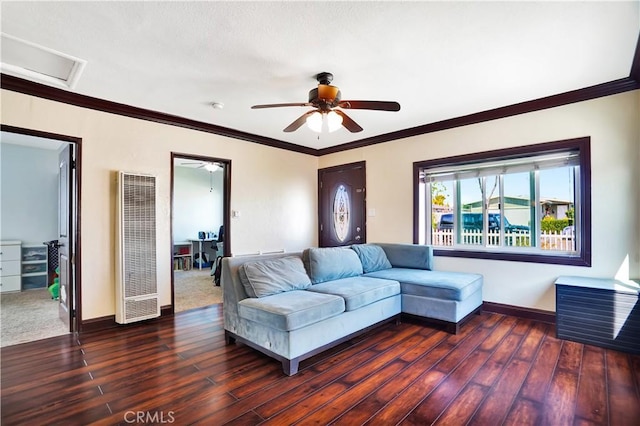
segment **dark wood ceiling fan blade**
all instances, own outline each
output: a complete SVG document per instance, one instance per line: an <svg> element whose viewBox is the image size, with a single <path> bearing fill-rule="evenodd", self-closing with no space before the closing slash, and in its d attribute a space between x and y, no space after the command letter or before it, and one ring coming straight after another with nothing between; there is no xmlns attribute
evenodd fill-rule
<svg viewBox="0 0 640 426"><path fill-rule="evenodd" d="M267 104L257 105L251 106L251 109L276 108L274 107L291 107L295 106L299 107L310 106L314 106L310 103L281 103L279 104Z"/></svg>
<svg viewBox="0 0 640 426"><path fill-rule="evenodd" d="M349 131L353 133L359 132L363 130L364 129L360 126L353 120L342 111L338 110L334 110L336 113L342 117L342 125Z"/></svg>
<svg viewBox="0 0 640 426"><path fill-rule="evenodd" d="M400 111L400 103L393 101L375 101L353 100L341 100L337 106L342 108L349 109L366 109L371 110L394 111Z"/></svg>
<svg viewBox="0 0 640 426"><path fill-rule="evenodd" d="M282 130L285 132L292 132L300 128L306 122L306 118L310 115L317 111L313 110L307 112L301 116L284 129Z"/></svg>

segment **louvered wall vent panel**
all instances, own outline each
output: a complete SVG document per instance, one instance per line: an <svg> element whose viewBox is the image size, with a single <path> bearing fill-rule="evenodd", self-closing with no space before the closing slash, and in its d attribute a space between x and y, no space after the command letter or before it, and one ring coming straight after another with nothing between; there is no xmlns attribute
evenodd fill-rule
<svg viewBox="0 0 640 426"><path fill-rule="evenodd" d="M606 279L566 276L561 276L556 281L556 333L559 338L636 354L640 354L640 286L631 280L625 282L613 279Z"/></svg>
<svg viewBox="0 0 640 426"><path fill-rule="evenodd" d="M160 308L157 287L156 262L156 180L155 176L132 174L118 171L118 201L117 248L116 322L123 324L158 317L160 313Z"/></svg>

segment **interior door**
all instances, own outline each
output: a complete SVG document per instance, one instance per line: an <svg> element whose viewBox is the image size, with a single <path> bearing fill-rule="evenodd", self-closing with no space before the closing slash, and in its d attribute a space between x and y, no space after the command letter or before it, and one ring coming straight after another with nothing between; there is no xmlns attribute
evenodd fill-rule
<svg viewBox="0 0 640 426"><path fill-rule="evenodd" d="M319 192L319 247L325 247L342 246L366 242L366 225L365 221L366 199L366 177L365 162L358 162L319 170L318 178Z"/></svg>
<svg viewBox="0 0 640 426"><path fill-rule="evenodd" d="M58 227L59 231L58 240L59 272L59 317L66 325L70 332L74 332L74 289L72 265L71 258L74 251L73 247L72 216L71 217L73 196L72 190L73 156L73 144L67 144L66 148L59 153L59 214Z"/></svg>

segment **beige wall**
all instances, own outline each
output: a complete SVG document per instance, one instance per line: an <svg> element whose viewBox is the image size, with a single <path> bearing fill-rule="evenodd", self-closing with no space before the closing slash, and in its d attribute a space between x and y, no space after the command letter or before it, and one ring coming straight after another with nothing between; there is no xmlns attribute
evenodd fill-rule
<svg viewBox="0 0 640 426"><path fill-rule="evenodd" d="M162 305L170 305L171 245L169 232L170 196L170 151L232 159L232 209L240 211L240 217L232 220L233 254L239 254L278 249L293 251L317 244L317 168L364 160L367 166L367 207L375 210L375 216L368 217L367 236L369 242L412 242L412 165L415 161L583 136L592 136L593 268L497 261L436 257L436 269L483 273L485 279L484 300L494 302L554 311L555 305L553 281L560 275L640 277L640 119L640 90L552 109L410 138L317 158L214 135L79 108L2 90L2 124L74 136L82 137L82 234L83 320L114 314L115 171L120 170L158 175L159 224L158 249L159 279Z"/></svg>
<svg viewBox="0 0 640 426"><path fill-rule="evenodd" d="M598 277L640 278L640 161L640 90L580 103L464 127L409 138L321 157L319 167L325 167L357 161L366 161L367 175L367 208L375 210L375 216L367 217L367 241L372 242L412 242L413 199L412 178L412 163L416 161L585 136L591 136L592 176L592 233L593 259L591 268L515 262L437 257L434 262L437 269L482 273L485 279L484 301L555 311L555 290L552 282L560 275L574 275Z"/></svg>
<svg viewBox="0 0 640 426"><path fill-rule="evenodd" d="M224 158L232 160L232 185L231 208L240 212L240 217L231 220L232 253L239 254L280 249L295 251L317 244L317 157L176 127L158 124L71 106L2 90L2 124L82 138L81 224L82 246L82 298L83 320L115 314L115 172L119 170L157 175L158 237L158 277L161 306L171 305L170 166L170 152L175 152Z"/></svg>

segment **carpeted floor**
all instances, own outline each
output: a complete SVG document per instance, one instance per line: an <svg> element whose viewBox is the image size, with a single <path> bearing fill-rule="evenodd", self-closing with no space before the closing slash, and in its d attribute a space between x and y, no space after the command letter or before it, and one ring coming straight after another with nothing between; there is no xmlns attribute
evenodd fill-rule
<svg viewBox="0 0 640 426"><path fill-rule="evenodd" d="M194 269L189 271L174 271L174 278L175 302L175 312L180 312L200 307L222 303L222 292L221 287L215 286L209 269L203 270Z"/></svg>
<svg viewBox="0 0 640 426"><path fill-rule="evenodd" d="M58 300L52 300L47 289L32 290L15 293L8 293L0 295L0 328L1 332L0 341L0 347L3 347L66 334L67 330L62 322L58 317ZM175 313L210 305L222 303L222 289L213 284L213 278L210 274L210 270L175 271Z"/></svg>
<svg viewBox="0 0 640 426"><path fill-rule="evenodd" d="M65 334L68 332L62 321L58 318L58 301L52 299L47 289L39 289L13 293L8 293L0 295L1 325L0 347L3 347Z"/></svg>

